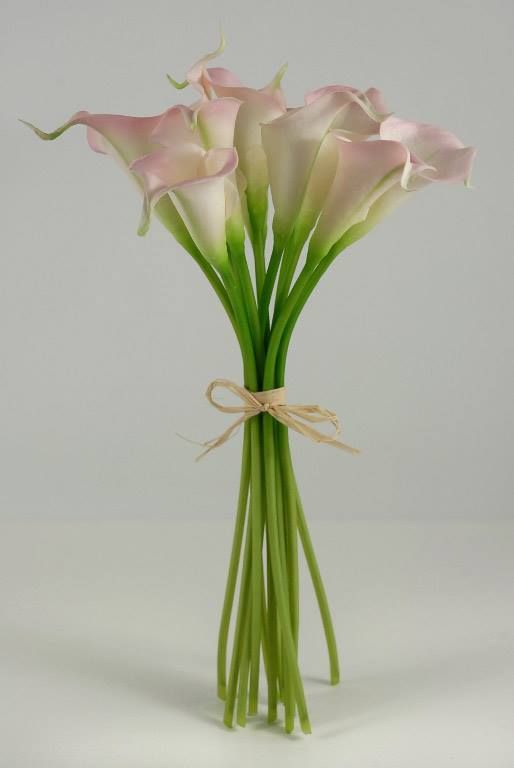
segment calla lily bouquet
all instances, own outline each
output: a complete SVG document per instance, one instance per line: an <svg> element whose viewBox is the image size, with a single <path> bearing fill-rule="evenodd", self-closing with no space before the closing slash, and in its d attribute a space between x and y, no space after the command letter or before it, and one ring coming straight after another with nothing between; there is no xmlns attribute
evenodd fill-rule
<svg viewBox="0 0 514 768"><path fill-rule="evenodd" d="M205 443L204 453L220 446L240 424L244 424L240 491L218 642L218 695L225 702L224 723L241 725L258 712L262 669L267 683L267 719L272 724L283 704L285 731L292 732L297 715L302 732L309 733L311 728L298 661L299 617L299 546L301 542L318 601L328 649L331 684L339 683L338 655L330 611L306 521L291 460L289 436L290 428L316 441L355 451L340 442L337 415L319 406L295 406L286 402L284 383L287 353L297 318L321 278L339 254L377 225L386 214L434 182L468 182L475 151L446 130L391 115L379 91L332 84L307 93L303 106L288 108L281 85L284 68L262 89L244 86L230 70L208 65L224 49L223 39L218 50L197 61L180 83L168 78L179 91L191 85L198 97L190 106L179 104L154 117L138 117L80 112L50 134L28 124L40 138L52 141L74 125L86 126L89 145L94 151L113 156L139 188L143 202L138 234L144 234L155 215L200 267L219 298L235 332L243 359L244 387L226 380L214 380L206 394L218 409L239 416L219 438ZM215 388L230 389L236 405L223 404L213 398ZM269 197L273 202L272 246L268 247ZM232 634L229 630L238 585L238 603ZM334 429L330 435L313 425L325 422Z"/></svg>

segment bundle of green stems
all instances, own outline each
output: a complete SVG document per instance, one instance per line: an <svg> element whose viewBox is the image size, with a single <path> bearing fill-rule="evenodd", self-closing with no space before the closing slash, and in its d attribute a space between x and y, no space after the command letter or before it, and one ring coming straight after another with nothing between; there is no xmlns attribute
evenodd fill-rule
<svg viewBox="0 0 514 768"><path fill-rule="evenodd" d="M311 727L298 658L299 626L299 542L302 548L315 591L327 644L331 684L338 684L340 677L338 655L331 614L300 497L292 463L288 429L269 414L263 413L245 421L238 505L218 638L217 671L217 694L225 703L223 722L230 728L235 722L244 727L248 717L258 713L262 668L267 682L267 718L270 723L277 721L280 702L284 709L284 728L289 733L294 730L297 715L303 733L311 733ZM275 244L266 265L263 242L253 242L255 273L252 279L243 244L229 246L229 265L219 276L195 248L189 250L211 283L223 305L235 331L242 355L245 386L251 393L284 387L286 359L293 330L303 307L322 276L341 249L341 242L313 267L307 260L294 281L300 254L298 247ZM232 617L234 621L230 659L228 654L229 633ZM237 609L234 602L238 585Z"/></svg>

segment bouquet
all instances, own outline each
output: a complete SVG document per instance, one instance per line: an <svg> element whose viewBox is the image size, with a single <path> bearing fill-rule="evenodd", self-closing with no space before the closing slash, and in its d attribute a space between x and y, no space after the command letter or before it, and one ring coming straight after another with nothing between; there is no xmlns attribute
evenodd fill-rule
<svg viewBox="0 0 514 768"><path fill-rule="evenodd" d="M331 684L340 682L338 654L329 606L301 501L290 452L290 431L354 454L357 450L339 441L340 425L336 413L318 405L288 404L285 386L286 361L290 342L299 315L324 273L341 253L377 225L385 215L434 182L468 182L475 151L446 130L393 116L376 87L363 90L344 85L329 85L307 93L303 106L287 107L282 87L284 66L266 86L256 89L243 85L230 70L208 65L224 48L223 38L219 48L196 62L182 83L168 77L175 89L193 88L198 95L191 105L178 104L157 115L143 118L81 111L50 134L28 124L41 139L54 140L74 125L86 126L89 145L96 152L112 156L137 186L143 199L138 233L144 235L155 216L196 262L213 287L234 330L242 354L243 384L218 378L207 388L207 397L216 408L236 418L220 436L203 444L203 455L221 446L240 425L244 425L239 499L219 631L217 658L217 691L224 704L224 723L244 726L248 717L258 712L261 680L265 677L267 689L267 720L274 723L283 705L285 732L294 730L296 717L304 734L312 731L298 659L299 627L299 544L303 550L318 601L328 652ZM268 247L269 198L273 202L272 245ZM219 389L229 391L229 404L216 398Z"/></svg>

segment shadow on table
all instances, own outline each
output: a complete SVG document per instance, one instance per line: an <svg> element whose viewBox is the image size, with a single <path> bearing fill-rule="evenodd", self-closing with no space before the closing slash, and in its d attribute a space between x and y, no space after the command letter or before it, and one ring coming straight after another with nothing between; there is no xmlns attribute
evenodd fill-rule
<svg viewBox="0 0 514 768"><path fill-rule="evenodd" d="M512 643L486 645L472 649L450 649L446 655L441 654L376 671L368 676L351 678L334 688L318 679L306 678L309 686L308 698L313 725L319 735L325 737L339 736L342 732L361 727L376 719L385 718L391 713L400 714L416 707L443 701L448 697L461 696L466 689L475 687L482 682L502 674L512 663Z"/></svg>
<svg viewBox="0 0 514 768"><path fill-rule="evenodd" d="M152 704L168 709L180 710L222 728L222 705L215 697L214 681L208 673L203 675L190 669L182 669L170 663L168 658L148 653L128 653L126 648L100 645L99 640L91 641L77 636L53 635L34 629L11 628L7 630L2 629L1 638L4 651L11 659L34 664L56 675L69 677L86 684L95 684L133 696L142 697ZM188 648L181 657L191 659L191 652ZM200 660L199 667L205 668L205 663Z"/></svg>
<svg viewBox="0 0 514 768"><path fill-rule="evenodd" d="M210 661L197 659L197 668L182 669L174 665L160 653L153 655L146 650L128 652L126 647L115 647L82 637L46 633L35 629L10 628L2 631L2 646L10 659L34 664L56 675L69 677L89 685L94 684L140 698L163 708L185 712L193 717L225 730L222 721L223 704L216 699ZM485 645L472 649L452 649L445 653L377 670L367 676L346 679L334 688L318 678L305 678L307 698L313 727L317 736L327 738L368 725L372 721L407 712L416 707L462 695L462 691L503 673L512 659L512 644ZM263 717L253 720L253 727L274 730L283 735L280 723L270 729ZM191 649L186 649L181 657L191 659Z"/></svg>

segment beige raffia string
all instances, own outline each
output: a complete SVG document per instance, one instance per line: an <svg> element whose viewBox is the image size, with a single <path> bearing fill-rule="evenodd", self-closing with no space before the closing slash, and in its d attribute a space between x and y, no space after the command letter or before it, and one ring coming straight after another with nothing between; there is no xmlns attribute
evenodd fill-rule
<svg viewBox="0 0 514 768"><path fill-rule="evenodd" d="M232 381L224 379L216 379L210 383L205 394L209 402L222 413L241 414L223 433L216 438L200 443L206 449L196 458L198 460L214 449L223 445L244 422L261 413L267 413L285 426L318 443L324 443L341 449L356 455L360 451L338 440L341 430L339 419L334 412L316 405L294 405L286 403L286 391L285 387L259 392L252 392ZM241 404L231 406L222 404L213 398L214 389L225 389L240 398ZM328 422L333 425L334 433L329 435L310 425Z"/></svg>

